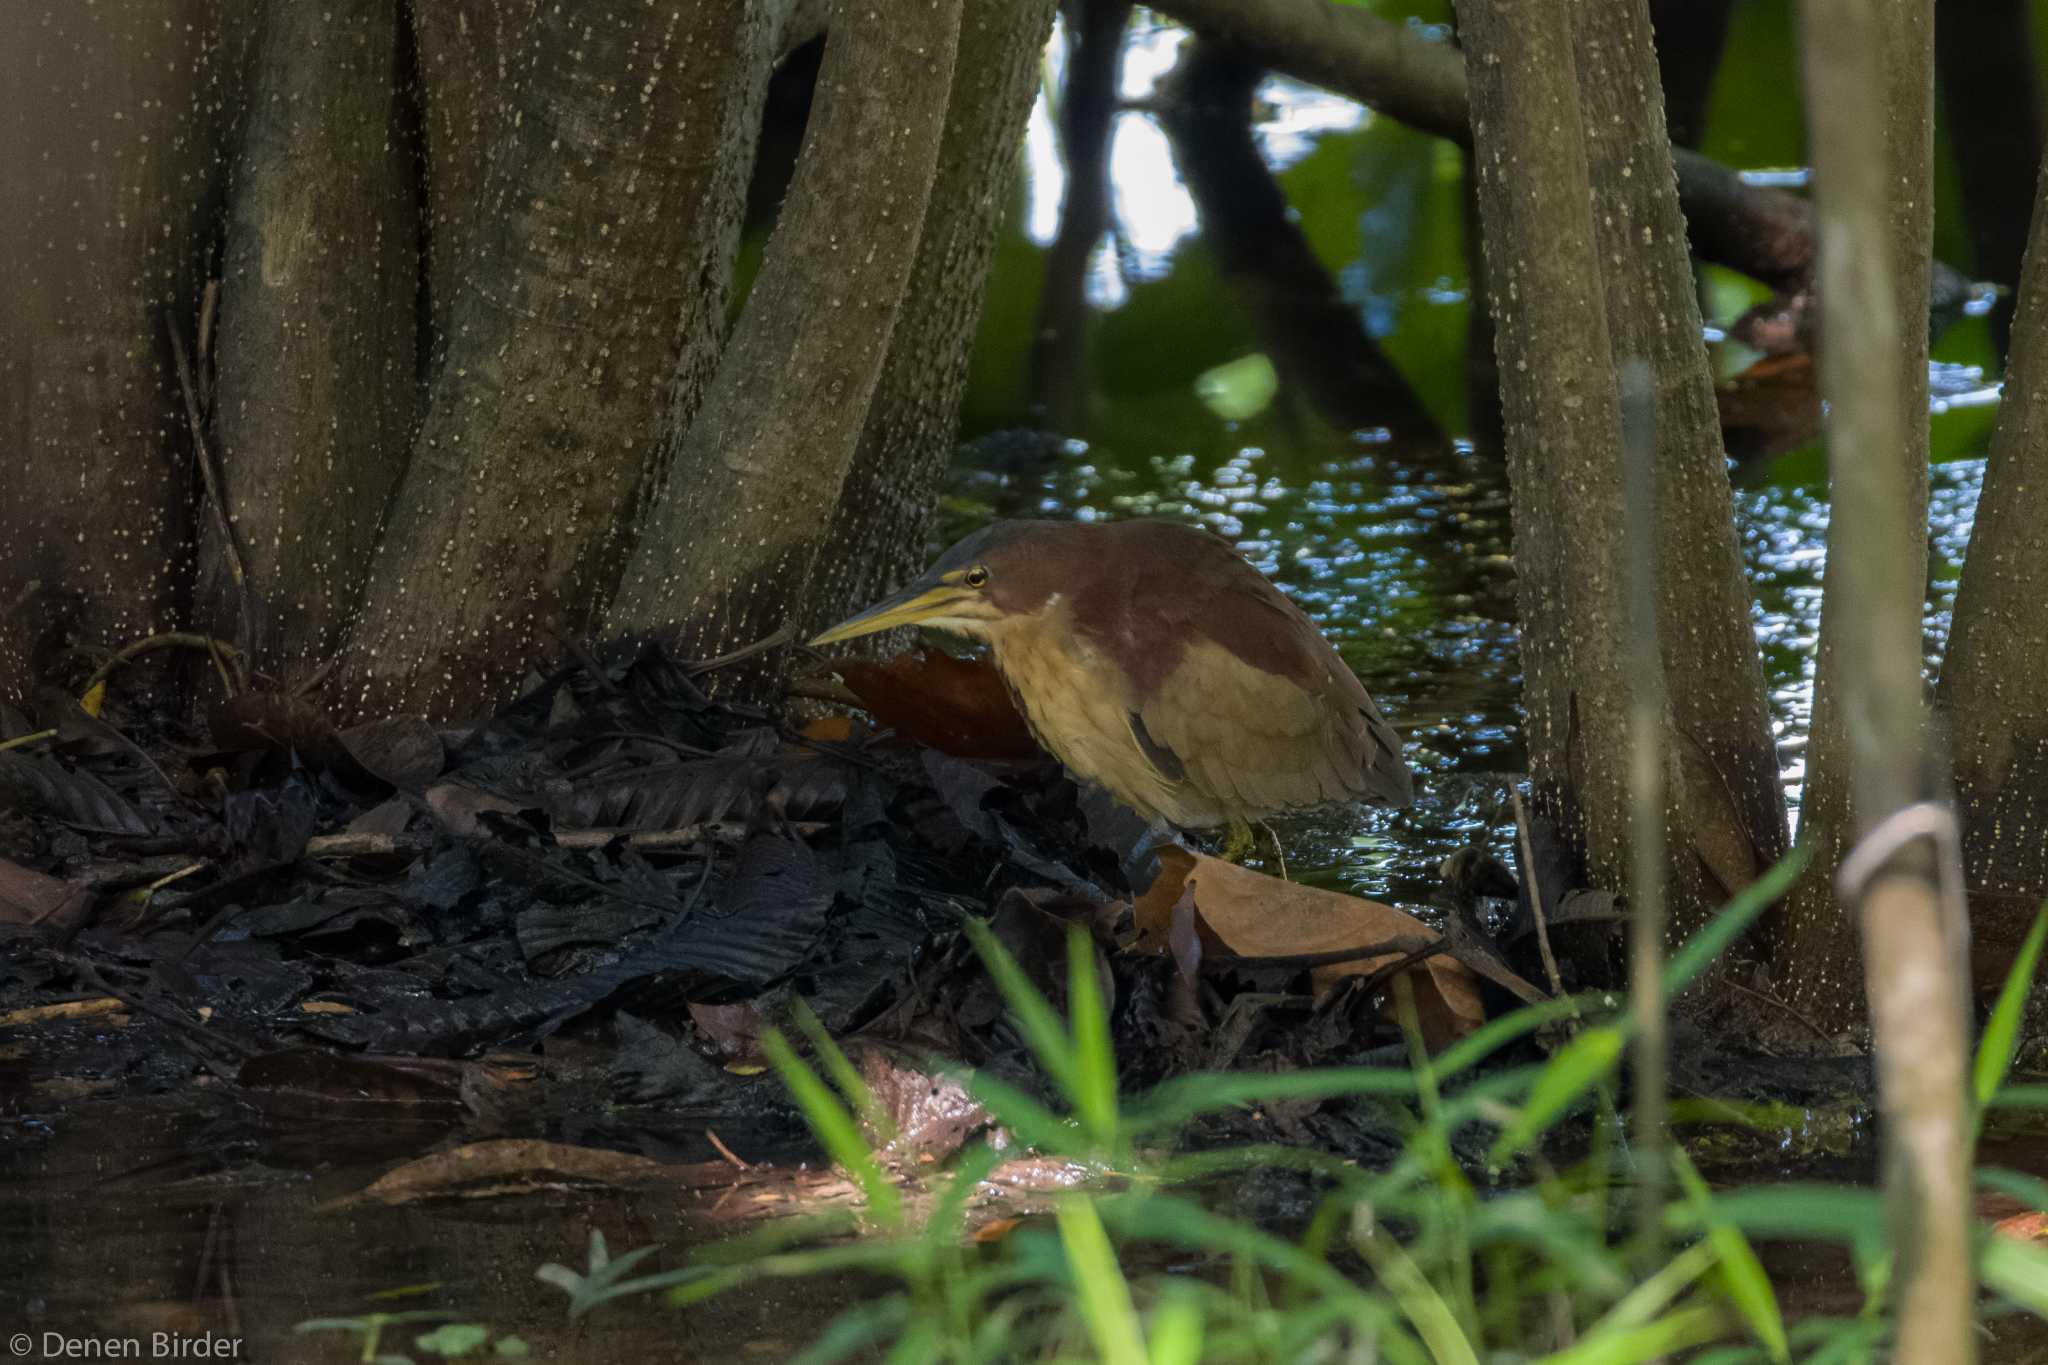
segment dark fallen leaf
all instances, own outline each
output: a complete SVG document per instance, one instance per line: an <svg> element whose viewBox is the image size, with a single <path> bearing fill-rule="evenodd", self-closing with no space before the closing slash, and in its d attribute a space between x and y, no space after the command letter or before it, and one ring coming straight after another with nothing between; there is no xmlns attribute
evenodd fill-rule
<svg viewBox="0 0 2048 1365"><path fill-rule="evenodd" d="M423 795L429 807L450 831L461 836L472 837L486 833L479 817L488 812L515 815L528 806L504 796L454 782L443 782L427 788Z"/></svg>
<svg viewBox="0 0 2048 1365"><path fill-rule="evenodd" d="M813 818L838 809L844 803L852 773L845 763L805 753L776 752L766 755L727 755L645 767L578 783L550 795L548 810L560 828L674 829L726 819L749 820L766 811L791 819Z"/></svg>
<svg viewBox="0 0 2048 1365"><path fill-rule="evenodd" d="M39 810L83 830L137 837L154 833L154 825L142 811L89 773L69 768L50 756L12 751L0 752L0 802Z"/></svg>
<svg viewBox="0 0 2048 1365"><path fill-rule="evenodd" d="M717 1064L702 1057L695 1049L654 1025L621 1010L613 1021L622 1045L609 1064L608 1073L614 1091L621 1099L634 1103L664 1102L684 1106L707 1106L729 1101L736 1079Z"/></svg>
<svg viewBox="0 0 2048 1365"><path fill-rule="evenodd" d="M338 733L337 739L363 769L402 791L417 792L441 774L447 758L439 734L422 716L396 716L355 725Z"/></svg>
<svg viewBox="0 0 2048 1365"><path fill-rule="evenodd" d="M353 761L326 712L315 700L293 694L251 691L224 700L210 711L209 728L215 745L223 751L255 750L295 754L307 765L324 768Z"/></svg>
<svg viewBox="0 0 2048 1365"><path fill-rule="evenodd" d="M700 1036L728 1059L756 1058L759 1036L766 1025L757 1008L750 1000L726 1004L689 1003L688 1010Z"/></svg>
<svg viewBox="0 0 2048 1365"><path fill-rule="evenodd" d="M408 1104L460 1104L466 1063L427 1058L350 1056L313 1048L294 1048L250 1058L239 1070L237 1083L250 1088L288 1091L336 1100Z"/></svg>
<svg viewBox="0 0 2048 1365"><path fill-rule="evenodd" d="M0 924L37 925L56 932L68 931L90 906L91 896L86 890L5 859L0 859Z"/></svg>

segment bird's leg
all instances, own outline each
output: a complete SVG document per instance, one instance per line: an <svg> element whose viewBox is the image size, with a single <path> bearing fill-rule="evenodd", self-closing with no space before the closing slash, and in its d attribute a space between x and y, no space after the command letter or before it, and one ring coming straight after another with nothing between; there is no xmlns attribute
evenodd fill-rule
<svg viewBox="0 0 2048 1365"><path fill-rule="evenodd" d="M1256 848L1256 837L1252 826L1241 818L1233 817L1229 823L1225 842L1218 855L1221 860L1233 864L1241 864Z"/></svg>
<svg viewBox="0 0 2048 1365"><path fill-rule="evenodd" d="M1260 825L1272 842L1279 869L1279 878L1283 881L1289 881L1284 849L1278 834L1268 822L1261 821Z"/></svg>

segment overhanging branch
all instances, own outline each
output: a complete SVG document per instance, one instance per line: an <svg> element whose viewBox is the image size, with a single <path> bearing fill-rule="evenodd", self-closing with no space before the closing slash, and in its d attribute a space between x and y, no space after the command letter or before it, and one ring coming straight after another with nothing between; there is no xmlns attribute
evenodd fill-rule
<svg viewBox="0 0 2048 1365"><path fill-rule="evenodd" d="M1469 104L1463 56L1455 47L1362 9L1319 0L1162 0L1152 8L1204 36L1231 43L1271 70L1332 90L1409 125L1470 146ZM1683 148L1673 148L1680 197L1694 254L1789 292L1803 287L1810 278L1814 260L1813 214L1808 201L1783 191L1748 184L1730 168Z"/></svg>

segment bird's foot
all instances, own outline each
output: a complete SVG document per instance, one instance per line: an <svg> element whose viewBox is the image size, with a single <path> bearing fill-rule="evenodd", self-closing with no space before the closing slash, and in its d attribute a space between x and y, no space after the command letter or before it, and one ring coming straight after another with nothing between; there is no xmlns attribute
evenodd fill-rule
<svg viewBox="0 0 2048 1365"><path fill-rule="evenodd" d="M1269 824L1262 821L1256 827L1242 820L1233 820L1229 825L1224 844L1217 856L1223 861L1239 865L1259 851L1258 831L1263 830L1271 844L1280 879L1289 881L1284 850L1278 835Z"/></svg>

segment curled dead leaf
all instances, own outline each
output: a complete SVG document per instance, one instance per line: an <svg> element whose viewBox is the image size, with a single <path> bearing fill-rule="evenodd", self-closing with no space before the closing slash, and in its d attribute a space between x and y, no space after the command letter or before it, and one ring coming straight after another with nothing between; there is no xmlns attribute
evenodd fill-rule
<svg viewBox="0 0 2048 1365"><path fill-rule="evenodd" d="M1033 759L1044 755L1010 697L1009 687L986 659L962 660L939 651L912 651L880 661L850 659L834 664L842 679L878 723L919 744L957 757L987 759Z"/></svg>
<svg viewBox="0 0 2048 1365"><path fill-rule="evenodd" d="M1284 881L1176 846L1160 850L1161 873L1134 905L1138 951L1168 953L1186 961L1185 927L1174 933L1175 908L1192 891L1194 928L1207 957L1216 950L1242 957L1293 957L1379 946L1382 952L1312 967L1310 977L1319 996L1352 977L1367 976L1441 936L1410 914L1381 903ZM1410 969L1424 1040L1435 1051L1484 1022L1478 976L1453 957L1438 953Z"/></svg>

